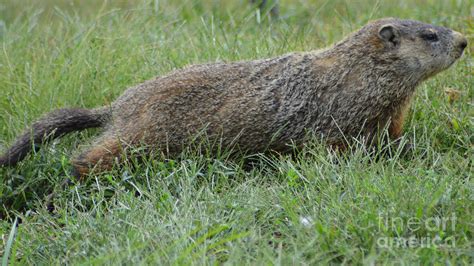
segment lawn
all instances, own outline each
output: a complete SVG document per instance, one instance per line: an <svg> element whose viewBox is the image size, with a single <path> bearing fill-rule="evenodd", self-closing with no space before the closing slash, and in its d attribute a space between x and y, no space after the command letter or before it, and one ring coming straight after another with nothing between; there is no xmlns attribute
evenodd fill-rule
<svg viewBox="0 0 474 266"><path fill-rule="evenodd" d="M91 130L72 134L46 145L14 168L0 168L0 255L3 263L22 264L304 264L472 264L474 260L474 163L474 70L473 45L469 45L463 58L449 69L419 86L406 123L404 140L414 143L414 150L403 157L396 151L390 156L374 156L361 146L348 153L331 152L316 139L294 155L253 155L254 166L250 168L244 160L189 149L177 158L164 158L160 155L148 156L139 163L133 159L128 165L65 187L60 185L70 169L70 158L79 152L98 130ZM328 46L372 19L389 16L414 19L452 28L466 35L470 44L474 42L474 3L469 0L329 1L281 0L279 19L251 7L246 0L224 1L208 0L158 1L2 0L0 7L0 151L4 150L24 128L44 113L60 107L96 107L110 103L128 87L186 65L207 62L245 60L275 56L292 51L305 51ZM54 191L54 211L48 211L45 198Z"/></svg>

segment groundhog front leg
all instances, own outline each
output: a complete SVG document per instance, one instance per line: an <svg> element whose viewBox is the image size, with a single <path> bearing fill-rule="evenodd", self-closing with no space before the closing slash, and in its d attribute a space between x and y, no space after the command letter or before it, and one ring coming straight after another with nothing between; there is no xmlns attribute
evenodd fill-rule
<svg viewBox="0 0 474 266"><path fill-rule="evenodd" d="M394 112L391 116L391 122L388 129L389 136L392 140L396 140L400 138L402 136L404 123L406 117L410 106L411 104L412 97L408 97L396 108Z"/></svg>
<svg viewBox="0 0 474 266"><path fill-rule="evenodd" d="M395 140L399 139L402 135L403 131L404 117L404 115L400 115L399 117L392 118L392 120L388 130L389 135L390 139Z"/></svg>
<svg viewBox="0 0 474 266"><path fill-rule="evenodd" d="M395 141L395 145L397 146L401 145L400 140L402 136L403 132L403 128L406 116L408 112L409 106L410 101L408 100L391 118L391 122L388 129L389 136L392 141ZM412 149L412 147L411 143L405 143L403 147L402 148L402 153L406 153Z"/></svg>
<svg viewBox="0 0 474 266"><path fill-rule="evenodd" d="M116 137L109 137L95 143L91 149L85 151L81 154L75 159L72 162L74 169L72 175L80 179L84 178L86 176L93 171L97 173L107 171L112 169L115 159L121 156L123 151L121 143Z"/></svg>

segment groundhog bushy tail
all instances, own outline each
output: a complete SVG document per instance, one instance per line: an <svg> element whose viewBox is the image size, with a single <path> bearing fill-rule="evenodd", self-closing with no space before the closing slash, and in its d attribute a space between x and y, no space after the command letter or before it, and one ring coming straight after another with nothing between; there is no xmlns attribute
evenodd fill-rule
<svg viewBox="0 0 474 266"><path fill-rule="evenodd" d="M33 123L33 125L13 143L11 147L0 158L0 167L7 166L14 166L26 156L32 149L39 150L39 145L45 142L62 136L68 133L85 129L103 126L109 120L110 114L109 110L106 108L94 109L92 110L86 109L66 108L56 110L46 115Z"/></svg>

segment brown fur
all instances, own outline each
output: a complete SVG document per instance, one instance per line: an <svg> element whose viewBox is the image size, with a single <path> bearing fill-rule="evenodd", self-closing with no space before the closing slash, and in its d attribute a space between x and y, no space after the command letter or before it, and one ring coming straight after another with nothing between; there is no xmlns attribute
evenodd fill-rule
<svg viewBox="0 0 474 266"><path fill-rule="evenodd" d="M388 131L390 138L395 139L401 138L404 122L410 106L411 98L409 98L403 103L402 104L398 110L392 115L391 120L390 127L389 125Z"/></svg>
<svg viewBox="0 0 474 266"><path fill-rule="evenodd" d="M328 49L308 52L286 54L275 58L241 62L194 65L148 81L126 90L111 106L94 110L79 110L66 109L49 115L35 123L32 128L15 143L0 160L0 165L13 165L23 158L31 147L30 138L38 145L49 135L56 137L75 130L99 126L104 127L104 132L92 146L73 161L77 176L86 176L93 168L97 172L109 170L116 161L124 156L129 148L142 147L149 151L162 151L171 156L175 156L198 135L206 138L212 143L218 143L224 148L235 148L248 153L258 153L267 150L285 152L291 149L289 144L301 147L307 139L308 133L312 133L325 139L328 144L344 149L354 139L359 138L371 143L381 129L388 125L390 138L397 139L402 135L403 124L414 90L419 83L431 76L447 68L459 58L467 44L466 39L460 34L449 29L413 21L388 18L374 21ZM436 31L436 40L425 34Z"/></svg>
<svg viewBox="0 0 474 266"><path fill-rule="evenodd" d="M89 168L93 166L95 171L101 172L105 170L110 169L113 165L114 160L119 159L123 151L120 142L116 139L111 138L109 139L105 139L98 143L90 149L80 155L75 159L72 162L75 167L75 175L79 177L84 177L91 169Z"/></svg>

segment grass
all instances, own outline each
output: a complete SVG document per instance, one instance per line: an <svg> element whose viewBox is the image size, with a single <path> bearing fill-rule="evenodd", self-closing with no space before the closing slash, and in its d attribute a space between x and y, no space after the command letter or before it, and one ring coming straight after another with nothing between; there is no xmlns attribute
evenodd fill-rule
<svg viewBox="0 0 474 266"><path fill-rule="evenodd" d="M414 152L406 157L396 155L376 159L360 147L349 154L334 154L315 141L295 156L257 156L255 167L249 169L239 160L230 160L223 156L211 156L191 150L176 158L166 160L159 156L149 156L140 164L132 161L128 166L65 188L59 186L70 166L69 159L95 134L94 130L73 134L50 144L15 167L0 169L0 237L1 261L16 264L219 264L299 264L334 263L357 264L473 264L474 170L473 49L471 44L460 62L419 87L405 127L406 137L415 143ZM449 27L464 33L472 45L474 32L473 5L470 1L407 1L335 1L281 0L281 19L275 20L258 13L243 1L108 1L23 1L5 0L0 5L0 145L2 150L29 124L44 113L63 106L94 107L110 103L128 87L192 63L241 60L268 57L291 51L316 49L331 44L372 19L387 16L410 18ZM49 212L44 204L46 195L54 191L57 195L54 212ZM405 247L393 242L402 238L426 242ZM450 100L444 91L447 87L460 91L460 99ZM437 245L428 245L426 241L434 239Z"/></svg>

